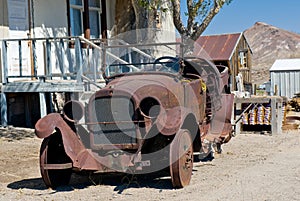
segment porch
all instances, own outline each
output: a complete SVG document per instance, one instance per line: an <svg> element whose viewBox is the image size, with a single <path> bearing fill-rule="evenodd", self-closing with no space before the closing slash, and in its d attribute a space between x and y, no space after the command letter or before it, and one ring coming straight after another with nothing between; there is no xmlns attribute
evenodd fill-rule
<svg viewBox="0 0 300 201"><path fill-rule="evenodd" d="M125 64L132 63L134 55L142 60L153 59L153 57L121 40L111 42L98 40L88 40L82 37L63 37L59 38L34 38L1 40L2 46L0 50L0 64L1 80L0 89L1 95L0 99L1 105L1 126L15 125L26 127L33 127L36 121L40 118L51 112L59 112L55 106L55 100L58 93L62 94L65 101L72 99L79 99L86 101L85 93L90 93L104 86L105 82L103 74L107 65L114 63L121 63ZM15 123L19 118L23 118L24 125L20 125ZM118 48L118 51L112 49L112 46L108 46L108 42L114 44L113 48Z"/></svg>

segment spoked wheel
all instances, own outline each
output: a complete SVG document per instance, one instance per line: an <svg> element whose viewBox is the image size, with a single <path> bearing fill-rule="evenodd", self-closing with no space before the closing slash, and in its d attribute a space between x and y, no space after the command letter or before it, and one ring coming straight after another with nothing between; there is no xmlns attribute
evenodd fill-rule
<svg viewBox="0 0 300 201"><path fill-rule="evenodd" d="M181 188L188 185L190 181L192 173L193 165L193 148L191 136L189 131L187 130L179 130L172 142L170 146L170 171L172 182L173 187L177 188Z"/></svg>
<svg viewBox="0 0 300 201"><path fill-rule="evenodd" d="M42 177L46 186L54 189L59 186L66 185L69 183L72 172L72 162L70 158L66 155L62 141L62 138L60 133L57 132L46 138L43 140L40 151L40 169Z"/></svg>

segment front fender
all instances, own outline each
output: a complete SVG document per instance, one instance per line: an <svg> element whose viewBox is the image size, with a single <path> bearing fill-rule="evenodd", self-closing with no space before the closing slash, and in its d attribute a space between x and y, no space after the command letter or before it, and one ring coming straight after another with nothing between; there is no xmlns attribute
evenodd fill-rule
<svg viewBox="0 0 300 201"><path fill-rule="evenodd" d="M76 134L58 113L51 113L44 117L39 120L38 121L35 126L35 131L36 135L40 138L45 138L50 136L56 128L60 130L62 137L64 147L66 154L70 157L73 162L73 166L82 169L97 170L101 170L102 166L96 161L92 153L87 149L85 147L79 139Z"/></svg>
<svg viewBox="0 0 300 201"><path fill-rule="evenodd" d="M86 150L84 146L78 138L76 134L58 113L52 113L42 118L36 123L35 127L35 131L36 135L40 138L45 138L50 136L56 128L60 130L62 137L64 147L67 154L72 160L76 158L83 150Z"/></svg>
<svg viewBox="0 0 300 201"><path fill-rule="evenodd" d="M60 114L56 113L51 113L44 117L40 119L39 119L35 125L35 134L40 138L45 138L51 135L55 129L57 127L61 127L62 123L62 120L64 123L64 121Z"/></svg>

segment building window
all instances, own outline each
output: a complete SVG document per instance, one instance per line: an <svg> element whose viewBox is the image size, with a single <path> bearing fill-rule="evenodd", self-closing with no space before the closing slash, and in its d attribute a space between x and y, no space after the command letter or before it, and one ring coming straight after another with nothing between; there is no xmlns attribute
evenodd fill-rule
<svg viewBox="0 0 300 201"><path fill-rule="evenodd" d="M84 34L83 22L84 6L84 1L86 0L70 0L70 20L71 32L71 36L83 36ZM100 18L101 12L101 5L100 0L88 0L89 6L89 19L90 25L89 23L90 31L90 37L93 38L99 38L100 36L100 32L101 22Z"/></svg>
<svg viewBox="0 0 300 201"><path fill-rule="evenodd" d="M247 51L243 50L244 51L240 51L239 54L240 67L247 67Z"/></svg>

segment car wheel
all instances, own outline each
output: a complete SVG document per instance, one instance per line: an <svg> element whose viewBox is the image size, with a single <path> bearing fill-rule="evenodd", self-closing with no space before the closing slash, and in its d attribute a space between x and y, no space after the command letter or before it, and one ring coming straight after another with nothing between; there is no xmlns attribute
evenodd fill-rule
<svg viewBox="0 0 300 201"><path fill-rule="evenodd" d="M192 173L193 165L193 148L191 136L188 130L179 130L171 143L170 148L170 172L171 176L172 184L174 188L181 188L188 185L190 181Z"/></svg>
<svg viewBox="0 0 300 201"><path fill-rule="evenodd" d="M43 140L40 150L40 167L41 175L46 186L54 189L60 186L68 184L70 180L72 172L72 162L65 152L62 140L61 133L57 132Z"/></svg>

